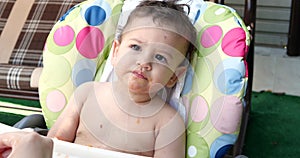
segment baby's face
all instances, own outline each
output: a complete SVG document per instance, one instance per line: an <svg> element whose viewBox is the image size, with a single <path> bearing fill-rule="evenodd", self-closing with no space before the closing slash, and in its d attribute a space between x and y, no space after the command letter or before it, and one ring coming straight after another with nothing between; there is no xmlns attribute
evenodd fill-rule
<svg viewBox="0 0 300 158"><path fill-rule="evenodd" d="M188 46L188 42L182 37L172 32L166 31L159 28L147 27L149 28L141 28L129 31L123 34L121 42L115 42L114 53L112 61L119 80L123 81L128 87L129 91L133 93L145 94L149 94L149 92L156 92L163 87L172 87L176 83L177 79L176 77L180 72L179 66L185 58L185 56Z"/></svg>

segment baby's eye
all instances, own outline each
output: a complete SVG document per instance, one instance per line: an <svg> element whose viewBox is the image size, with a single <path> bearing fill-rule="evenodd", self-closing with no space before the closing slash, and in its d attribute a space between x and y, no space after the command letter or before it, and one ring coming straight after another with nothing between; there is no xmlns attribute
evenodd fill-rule
<svg viewBox="0 0 300 158"><path fill-rule="evenodd" d="M166 63L167 63L167 59L163 56L159 54L156 54L155 56L155 60L156 59L161 62Z"/></svg>
<svg viewBox="0 0 300 158"><path fill-rule="evenodd" d="M136 51L137 51L141 50L141 47L139 45L133 44L129 46L131 47L130 48Z"/></svg>

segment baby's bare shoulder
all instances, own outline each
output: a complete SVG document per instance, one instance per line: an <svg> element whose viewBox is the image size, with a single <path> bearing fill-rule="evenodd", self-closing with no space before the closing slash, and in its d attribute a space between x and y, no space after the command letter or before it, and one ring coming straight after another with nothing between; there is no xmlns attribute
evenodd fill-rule
<svg viewBox="0 0 300 158"><path fill-rule="evenodd" d="M76 89L79 91L84 91L88 92L92 90L101 89L106 87L111 83L105 82L99 82L93 81L91 82L87 82L81 85Z"/></svg>
<svg viewBox="0 0 300 158"><path fill-rule="evenodd" d="M161 113L162 114L158 124L157 124L156 128L157 132L156 131L157 142L161 142L157 144L157 146L164 145L168 144L175 141L175 140L179 140L183 141L183 136L185 133L185 125L183 119L179 113L169 105L167 103L162 110Z"/></svg>
<svg viewBox="0 0 300 158"><path fill-rule="evenodd" d="M161 111L164 115L169 115L173 116L177 114L178 112L172 107L170 107L172 106L167 103L165 103Z"/></svg>
<svg viewBox="0 0 300 158"><path fill-rule="evenodd" d="M80 86L76 88L74 92L74 96L76 96L76 98L82 98L82 101L87 100L85 99L89 97L90 96L92 95L90 94L95 94L95 93L99 94L99 90L101 92L105 91L106 88L104 87L107 87L107 83L93 82L87 82L80 85Z"/></svg>
<svg viewBox="0 0 300 158"><path fill-rule="evenodd" d="M79 86L82 87L90 87L88 88L95 87L96 88L104 86L109 84L109 82L104 82L90 81L92 82L87 82Z"/></svg>
<svg viewBox="0 0 300 158"><path fill-rule="evenodd" d="M167 103L163 106L162 111L161 109L159 116L160 114L160 122L163 124L161 125L166 124L171 122L169 121L176 123L174 122L178 122L180 124L185 124L182 122L184 122L180 114L172 107L168 104Z"/></svg>

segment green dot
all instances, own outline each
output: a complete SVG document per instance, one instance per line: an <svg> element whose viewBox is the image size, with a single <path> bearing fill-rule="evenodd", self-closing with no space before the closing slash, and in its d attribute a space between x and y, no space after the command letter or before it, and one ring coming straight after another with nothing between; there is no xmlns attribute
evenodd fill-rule
<svg viewBox="0 0 300 158"><path fill-rule="evenodd" d="M207 23L211 23L213 24L224 21L232 17L233 17L232 11L224 6L217 4L213 4L213 5L208 7L204 13L204 19Z"/></svg>
<svg viewBox="0 0 300 158"><path fill-rule="evenodd" d="M119 19L119 17L121 13L121 11L123 4L119 4L115 6L112 10L112 17L115 24L117 24Z"/></svg>
<svg viewBox="0 0 300 158"><path fill-rule="evenodd" d="M211 61L207 58L203 57L198 57L197 60L195 68L195 74L193 82L193 92L198 93L200 93L207 89L212 82L213 70ZM202 84L199 84L200 83Z"/></svg>
<svg viewBox="0 0 300 158"><path fill-rule="evenodd" d="M55 87L55 88L59 87L63 85L69 80L70 80L71 72L71 67L69 63L64 57L50 55L46 57L48 58L44 58L44 66L41 78L43 84L45 84L50 87Z"/></svg>
<svg viewBox="0 0 300 158"><path fill-rule="evenodd" d="M209 147L207 143L204 138L199 135L196 133L189 133L187 136L187 158L197 158L201 157L202 158L209 158Z"/></svg>

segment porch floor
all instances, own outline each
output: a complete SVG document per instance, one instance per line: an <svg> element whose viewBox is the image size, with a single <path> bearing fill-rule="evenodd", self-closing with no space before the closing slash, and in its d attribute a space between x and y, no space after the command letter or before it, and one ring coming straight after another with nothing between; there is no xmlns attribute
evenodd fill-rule
<svg viewBox="0 0 300 158"><path fill-rule="evenodd" d="M254 65L253 91L270 91L278 93L285 93L291 95L300 96L300 57L290 57L286 55L286 49L282 48L271 48L269 47L255 46Z"/></svg>

